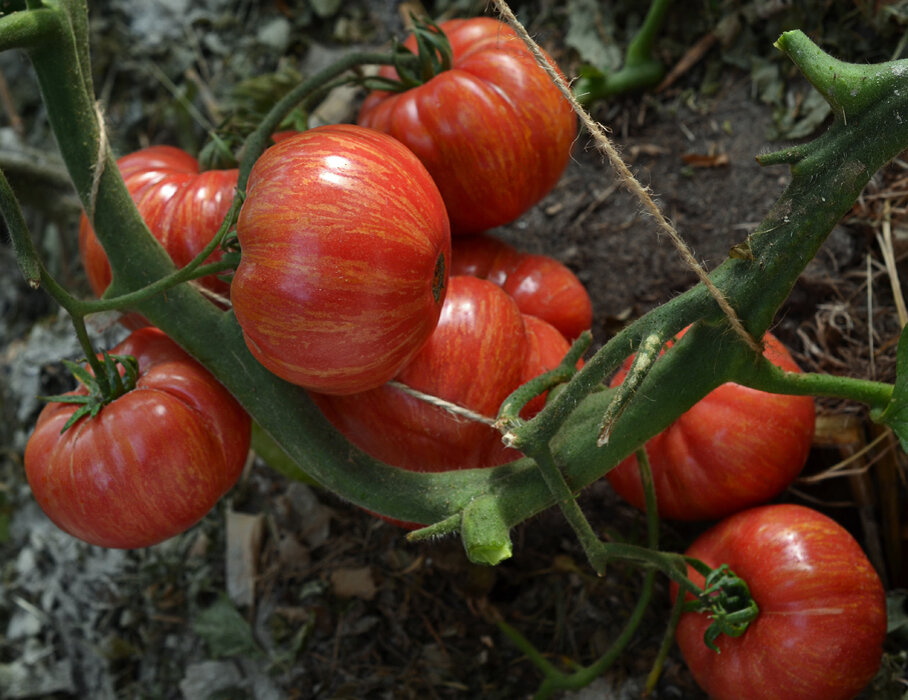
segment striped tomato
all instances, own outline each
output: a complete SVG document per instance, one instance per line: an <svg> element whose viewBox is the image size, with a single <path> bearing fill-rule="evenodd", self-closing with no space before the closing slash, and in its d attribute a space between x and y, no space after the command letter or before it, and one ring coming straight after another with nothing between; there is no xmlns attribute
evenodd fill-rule
<svg viewBox="0 0 908 700"><path fill-rule="evenodd" d="M445 297L451 246L449 225L444 203L427 170L407 148L386 134L353 125L323 126L283 139L264 153L253 167L236 228L243 255L232 282L231 296L235 313L251 352L266 368L292 383L329 394L348 394L378 387L394 376L420 349L434 329Z"/></svg>

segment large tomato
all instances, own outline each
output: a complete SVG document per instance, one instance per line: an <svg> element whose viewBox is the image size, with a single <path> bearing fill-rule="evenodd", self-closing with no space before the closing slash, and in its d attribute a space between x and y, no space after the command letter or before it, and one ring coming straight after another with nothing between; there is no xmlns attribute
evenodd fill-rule
<svg viewBox="0 0 908 700"><path fill-rule="evenodd" d="M494 419L503 400L521 383L526 344L523 318L512 299L492 282L466 276L455 276L450 279L448 293L437 327L427 343L395 379L411 388ZM348 396L329 396L312 393L312 398L330 421L352 442L371 455L394 466L416 471L434 471L487 466L486 457L500 442L500 434L488 425L459 417L388 384L370 391Z"/></svg>
<svg viewBox="0 0 908 700"><path fill-rule="evenodd" d="M95 417L83 417L61 434L61 429L78 407L69 403L48 403L42 411L25 451L25 472L38 504L58 527L91 544L119 548L147 547L184 531L201 519L234 484L241 474L249 447L251 426L249 416L220 383L157 328L145 327L134 332L110 354L134 356L138 360L139 378L136 387L103 407ZM86 393L84 386L72 393Z"/></svg>
<svg viewBox="0 0 908 700"><path fill-rule="evenodd" d="M720 636L715 642L721 653L708 649L702 638L711 621L706 613L684 612L676 631L677 643L696 681L715 700L847 700L854 697L873 677L880 664L887 624L884 590L878 576L861 549L848 532L831 519L811 509L795 505L770 505L739 512L702 534L685 553L714 568L725 563L746 582L760 612L741 637ZM696 584L703 585L703 577L690 568L687 573ZM677 585L673 585L672 598L677 597Z"/></svg>
<svg viewBox="0 0 908 700"><path fill-rule="evenodd" d="M447 205L454 233L476 233L514 220L553 189L566 166L577 125L572 108L514 31L507 25L491 18L453 19L439 25L450 42L453 53L453 65L419 86L399 93L372 92L363 103L357 122L384 131L401 140L420 158L435 179ZM378 74L395 78L394 69L386 66ZM417 41L411 36L403 44L415 50Z"/></svg>
<svg viewBox="0 0 908 700"><path fill-rule="evenodd" d="M717 519L739 510L766 502L786 488L804 467L813 438L815 414L812 397L770 394L733 383L726 383L711 392L664 431L647 442L645 447L651 466L659 512L663 517L681 520ZM635 455L631 456L605 475L616 492L638 508L644 508L644 496ZM772 334L766 334L764 356L783 369L794 372L801 371L785 348ZM630 358L611 381L612 387L622 383L630 364Z"/></svg>
<svg viewBox="0 0 908 700"><path fill-rule="evenodd" d="M557 328L566 338L573 340L592 325L592 303L584 286L572 271L560 262L548 256L524 253L504 242L489 235L481 234L473 236L456 237L453 242L451 274L468 274L489 280L503 287L514 299L522 313L538 317Z"/></svg>
<svg viewBox="0 0 908 700"><path fill-rule="evenodd" d="M182 150L169 146L151 146L118 159L118 166L128 189L151 232L167 251L177 267L185 266L209 243L221 225L233 201L238 177L237 169L200 171L197 160ZM102 295L111 282L111 270L105 253L84 214L80 222L79 237L80 253L90 285L97 296ZM228 295L229 285L213 275L199 280L203 286L220 296ZM143 324L135 316L128 316L128 325L135 327ZM221 251L215 251L206 262L213 262L221 258Z"/></svg>
<svg viewBox="0 0 908 700"><path fill-rule="evenodd" d="M411 152L387 134L353 125L322 126L282 140L262 155L251 170L246 197L236 226L243 256L232 281L231 294L234 310L252 354L267 368L284 379L316 391L341 394L359 392L378 387L396 374L420 349L434 329L444 300L450 256L450 229L443 202L428 172Z"/></svg>

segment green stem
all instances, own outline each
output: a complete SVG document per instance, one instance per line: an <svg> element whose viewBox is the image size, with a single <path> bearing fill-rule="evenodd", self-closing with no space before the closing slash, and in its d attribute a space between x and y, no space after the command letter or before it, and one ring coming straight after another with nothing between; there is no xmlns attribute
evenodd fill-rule
<svg viewBox="0 0 908 700"><path fill-rule="evenodd" d="M36 250L20 206L4 173L0 169L0 211L7 226L16 260L25 279L29 286L36 290L40 285L42 275L40 259Z"/></svg>
<svg viewBox="0 0 908 700"><path fill-rule="evenodd" d="M672 0L652 0L646 16L643 23L634 37L629 44L626 51L625 66L636 66L652 62L652 52L655 39L662 26L666 14Z"/></svg>
<svg viewBox="0 0 908 700"><path fill-rule="evenodd" d="M355 52L343 56L330 66L318 72L287 93L272 109L257 128L246 140L239 168L238 190L244 193L252 166L264 151L270 141L271 135L295 106L336 78L346 72L363 65L380 65L393 63L393 58L389 53Z"/></svg>
<svg viewBox="0 0 908 700"><path fill-rule="evenodd" d="M849 399L866 404L874 411L883 411L892 399L893 385L885 383L854 378L816 373L800 373L784 371L765 358L761 358L752 365L752 371L742 370L736 377L735 381L753 388L772 393L794 395L807 395Z"/></svg>
<svg viewBox="0 0 908 700"><path fill-rule="evenodd" d="M606 559L603 555L600 541L577 503L575 495L568 486L561 472L556 465L548 444L544 443L527 454L535 460L541 473L557 504L578 538L586 554L593 569L601 576L605 571Z"/></svg>
<svg viewBox="0 0 908 700"><path fill-rule="evenodd" d="M668 624L655 660L645 683L643 696L648 696L653 692L663 669L666 660L673 644L676 630L683 610L684 602L684 596L680 591L673 605Z"/></svg>

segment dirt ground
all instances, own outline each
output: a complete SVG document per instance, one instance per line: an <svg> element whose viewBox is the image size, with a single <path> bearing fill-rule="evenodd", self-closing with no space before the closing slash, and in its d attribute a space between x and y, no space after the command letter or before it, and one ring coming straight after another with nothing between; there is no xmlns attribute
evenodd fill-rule
<svg viewBox="0 0 908 700"><path fill-rule="evenodd" d="M7 246L0 254L0 698L396 698L530 698L541 676L494 622L500 618L519 630L556 666L589 663L609 647L637 599L642 572L618 565L597 579L559 512L547 512L516 529L514 558L492 569L468 563L457 540L408 545L400 532L321 491L286 481L256 458L235 490L197 528L159 546L131 552L103 550L78 543L52 526L32 500L21 469L25 439L40 407L34 396L68 389L59 358L79 356L70 327L43 295L26 289ZM610 128L616 145L704 265L712 269L755 227L789 180L785 167L761 168L753 156L781 145L769 139L782 118L807 114L807 86L774 58L769 36L798 17L789 3L718 3L729 12L767 6L740 35L739 53L756 52L748 69L718 43L667 89L594 104L593 115ZM174 90L200 109L229 109L229 80L276 69L278 54L302 72L353 45L380 45L401 26L397 3L304 4L211 1L196 5L160 0L141 13L125 1L110 0L93 19L98 92L107 105L112 142L121 154L150 142L198 147L205 132L172 96ZM594 299L594 342L601 345L623 324L691 286L696 278L581 133L562 181L535 209L495 234L526 250L555 256L576 271ZM898 261L905 257L906 164L899 160L877 176L854 211L832 234L780 313L775 330L805 368L892 381L899 325L877 238L888 206ZM24 61L16 55L0 63L14 106L0 121L0 164L24 199L32 230L52 269L66 283L88 292L74 251L78 206L68 188ZM836 477L833 470L854 445L829 446L819 439L802 478L780 500L807 503L833 515L857 536L893 591L905 587L904 455L877 449L863 474ZM639 698L662 637L669 606L663 581L628 651L592 686L564 698ZM846 58L875 61L900 49L900 33L884 22L862 23L853 3L826 2L807 28L840 49L843 29L875 49ZM565 43L578 2L541 2L518 8L570 76L583 58ZM580 504L602 536L639 540L646 524L601 482L585 491ZM671 15L659 55L673 66L719 18L706 12L683 29ZM653 698L702 698L676 650L670 653ZM868 698L899 698L904 693L906 652L896 645ZM823 420L847 420L861 443L875 435L859 408L821 401ZM680 549L705 525L663 525L664 546ZM618 3L599 23L602 30L638 20L631 3ZM778 93L771 102L756 66L777 65ZM123 332L103 318L93 330L111 343ZM465 13L472 3L439 3L438 10ZM896 488L885 489L882 469L896 475ZM360 95L353 94L339 104L352 109Z"/></svg>

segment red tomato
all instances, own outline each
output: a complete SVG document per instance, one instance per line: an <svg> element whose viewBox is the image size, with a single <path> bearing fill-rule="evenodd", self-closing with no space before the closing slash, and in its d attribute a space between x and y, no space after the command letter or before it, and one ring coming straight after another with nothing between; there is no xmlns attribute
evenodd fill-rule
<svg viewBox="0 0 908 700"><path fill-rule="evenodd" d="M468 274L489 280L503 287L515 300L522 313L535 316L546 321L558 329L567 338L573 340L592 325L592 304L586 289L573 272L560 262L548 256L523 253L506 243L488 235L456 237L453 242L452 274Z"/></svg>
<svg viewBox="0 0 908 700"><path fill-rule="evenodd" d="M739 510L766 502L786 488L804 467L813 438L815 415L812 397L770 394L733 383L726 383L711 392L664 431L647 442L646 451L651 465L659 511L663 517L680 520L718 519ZM615 491L636 507L644 509L644 497L635 456L631 456L605 475ZM764 356L786 371L800 371L789 353L773 335L766 334ZM630 364L630 358L610 382L614 387L622 382Z"/></svg>
<svg viewBox="0 0 908 700"><path fill-rule="evenodd" d="M167 251L177 267L185 266L209 243L220 227L233 201L238 177L237 169L200 171L195 158L181 150L170 146L153 146L119 158L118 166L128 189L151 232ZM90 285L97 296L101 296L111 282L111 270L105 254L85 215L80 221L79 242L80 253ZM199 280L203 286L220 296L228 295L229 285L213 275ZM132 328L146 324L139 317L129 315L126 322ZM213 262L220 259L222 251L215 251L206 262Z"/></svg>
<svg viewBox="0 0 908 700"><path fill-rule="evenodd" d="M455 276L450 279L448 293L437 327L424 347L395 379L412 388L491 418L495 417L502 402L520 383L526 343L523 319L512 299L493 283L468 276ZM500 434L490 426L457 416L388 385L364 393L348 396L330 396L311 393L312 398L330 421L352 442L368 453L389 464L414 471L435 471L488 466L483 460L496 443L500 444Z"/></svg>
<svg viewBox="0 0 908 700"><path fill-rule="evenodd" d="M572 108L520 39L507 24L485 17L443 22L440 27L449 39L453 53L453 68L440 73L422 85L399 93L373 92L364 101L357 122L388 133L402 141L421 159L437 182L448 209L453 233L476 233L514 220L552 190L565 168L576 133L576 121ZM384 77L397 77L393 68L387 67L378 72ZM417 48L412 35L404 43L409 49Z"/></svg>
<svg viewBox="0 0 908 700"><path fill-rule="evenodd" d="M136 356L140 374L136 387L103 407L94 418L83 417L61 434L62 427L79 406L49 402L42 411L25 451L26 476L39 505L59 528L91 544L119 548L147 547L184 531L201 519L240 477L249 447L251 426L249 416L220 383L158 329L147 327L134 332L110 353ZM86 394L82 386L73 394Z"/></svg>
<svg viewBox="0 0 908 700"><path fill-rule="evenodd" d="M320 392L341 394L365 391L386 383L417 353L434 329L444 300L450 256L450 230L444 206L434 182L416 157L397 141L383 133L352 125L322 126L281 140L261 156L251 171L246 196L236 227L243 255L233 279L231 293L234 311L252 354L268 369L288 381Z"/></svg>
<svg viewBox="0 0 908 700"><path fill-rule="evenodd" d="M499 286L504 286L507 277L523 258L523 254L512 246L490 235L480 234L472 236L458 236L452 242L452 256L451 275L469 275L489 280Z"/></svg>
<svg viewBox="0 0 908 700"><path fill-rule="evenodd" d="M537 316L549 322L567 338L573 340L584 331L590 330L592 323L592 305L588 294L579 279L565 265L548 256L526 254L508 276L502 288L514 298L523 313Z"/></svg>
<svg viewBox="0 0 908 700"><path fill-rule="evenodd" d="M887 623L884 590L874 569L853 537L833 520L811 509L795 505L769 505L737 513L701 535L685 553L715 568L725 563L747 583L760 612L741 637L734 638L722 635L715 641L721 653L708 649L702 639L711 619L704 613L683 613L675 634L680 650L697 683L715 700L849 700L872 680L880 664ZM704 578L689 568L688 575L701 587ZM678 585L672 584L672 597L677 597Z"/></svg>

